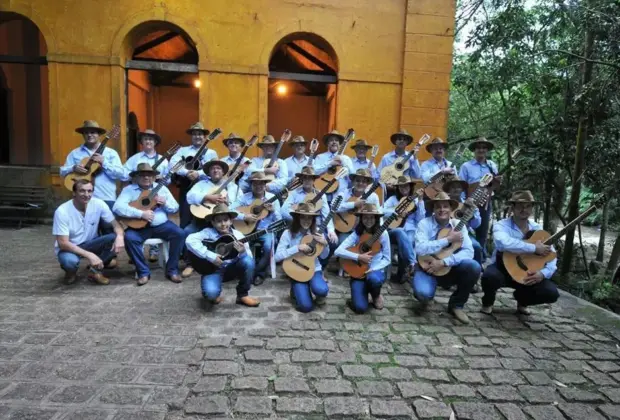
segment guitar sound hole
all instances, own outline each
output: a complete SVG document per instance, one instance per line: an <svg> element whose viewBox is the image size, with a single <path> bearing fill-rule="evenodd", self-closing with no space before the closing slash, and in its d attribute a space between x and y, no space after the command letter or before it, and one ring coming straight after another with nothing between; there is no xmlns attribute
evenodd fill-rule
<svg viewBox="0 0 620 420"><path fill-rule="evenodd" d="M397 165L396 163L396 169L400 170L399 171L403 169L404 168L404 164L402 164L398 163Z"/></svg>
<svg viewBox="0 0 620 420"><path fill-rule="evenodd" d="M260 214L262 209L259 207L257 206L252 208L252 214L257 215L259 215Z"/></svg>
<svg viewBox="0 0 620 420"><path fill-rule="evenodd" d="M216 253L222 256L223 257L225 257L228 253L229 252L227 244L221 244L216 247Z"/></svg>
<svg viewBox="0 0 620 420"><path fill-rule="evenodd" d="M310 245L308 245L310 249L310 252L309 250L308 255L313 255L316 251L316 246L308 244Z"/></svg>
<svg viewBox="0 0 620 420"><path fill-rule="evenodd" d="M363 243L360 247L360 249L362 253L366 253L370 251L370 247L368 245L364 244Z"/></svg>
<svg viewBox="0 0 620 420"><path fill-rule="evenodd" d="M141 205L145 207L149 206L151 201L149 200L151 199L145 198L141 200Z"/></svg>

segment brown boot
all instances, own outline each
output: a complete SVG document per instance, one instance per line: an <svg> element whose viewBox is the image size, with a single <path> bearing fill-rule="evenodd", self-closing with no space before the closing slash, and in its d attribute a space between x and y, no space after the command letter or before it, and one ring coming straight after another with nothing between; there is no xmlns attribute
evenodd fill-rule
<svg viewBox="0 0 620 420"><path fill-rule="evenodd" d="M140 277L137 281L137 285L139 286L142 286L146 284L150 279L149 276L142 276L144 277Z"/></svg>
<svg viewBox="0 0 620 420"><path fill-rule="evenodd" d="M192 275L194 271L193 267L189 266L188 266L182 271L181 275L183 278L187 278L191 276Z"/></svg>
<svg viewBox="0 0 620 420"><path fill-rule="evenodd" d="M110 262L104 267L108 269L113 269L117 267L118 266L118 262L116 258L111 259L113 260L108 261Z"/></svg>
<svg viewBox="0 0 620 420"><path fill-rule="evenodd" d="M65 272L64 279L65 284L70 285L76 282L77 280L77 271L73 272L67 272L69 271Z"/></svg>
<svg viewBox="0 0 620 420"><path fill-rule="evenodd" d="M237 298L236 302L237 304L241 304L250 307L258 307L260 303L257 299L247 296L243 296L245 297Z"/></svg>
<svg viewBox="0 0 620 420"><path fill-rule="evenodd" d="M166 278L172 282L175 283L181 283L182 281L181 275L180 277L179 274L173 274L171 275L166 275Z"/></svg>
<svg viewBox="0 0 620 420"><path fill-rule="evenodd" d="M96 272L89 272L88 277L88 279L92 282L102 285L108 285L109 283L109 279L105 277L102 273Z"/></svg>

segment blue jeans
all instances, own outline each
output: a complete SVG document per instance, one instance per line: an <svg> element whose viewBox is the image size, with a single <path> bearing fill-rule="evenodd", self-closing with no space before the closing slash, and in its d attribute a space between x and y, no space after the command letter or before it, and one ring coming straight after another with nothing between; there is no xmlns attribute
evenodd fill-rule
<svg viewBox="0 0 620 420"><path fill-rule="evenodd" d="M271 249L274 244L274 236L271 232L267 234L263 235L256 240L256 242L260 243L262 249L262 253L260 258L257 262L255 267L256 275L261 277L266 278L266 274L269 266L271 255Z"/></svg>
<svg viewBox="0 0 620 420"><path fill-rule="evenodd" d="M370 294L373 299L377 298L380 294L382 285L385 281L385 270L380 270L369 272L364 279L359 279L351 278L350 282L352 309L357 313L364 313L368 310L369 304L368 294Z"/></svg>
<svg viewBox="0 0 620 420"><path fill-rule="evenodd" d="M98 234L101 236L109 234L114 232L114 229L112 224L104 221L105 220L101 219L99 225L98 230ZM115 201L104 201L111 211L112 211Z"/></svg>
<svg viewBox="0 0 620 420"><path fill-rule="evenodd" d="M183 230L187 226L192 222L192 215L190 210L190 206L187 201L186 197L189 189L179 188L179 220L180 226Z"/></svg>
<svg viewBox="0 0 620 420"><path fill-rule="evenodd" d="M310 282L298 282L291 279L291 290L296 302L296 309L301 312L307 313L313 310L313 306L312 293L317 297L326 297L328 293L329 288L323 276L322 271L316 271Z"/></svg>
<svg viewBox="0 0 620 420"><path fill-rule="evenodd" d="M96 255L106 264L116 256L112 249L117 234L111 233L109 234L97 237L91 240L78 245L81 248ZM80 259L81 257L73 253L65 251L60 251L57 256L59 262L62 269L67 272L73 273L78 271Z"/></svg>
<svg viewBox="0 0 620 420"><path fill-rule="evenodd" d="M125 245L130 258L134 261L135 266L138 277L150 276L150 270L143 253L143 244L147 239L156 238L168 241L170 246L169 253L169 258L166 264L166 275L178 274L178 264L185 239L185 234L183 230L175 224L169 221L155 227L150 226L137 230L131 229L127 229L125 233Z"/></svg>
<svg viewBox="0 0 620 420"><path fill-rule="evenodd" d="M211 274L202 276L201 281L201 287L203 296L210 300L214 300L220 296L221 292L221 286L224 278L229 279L240 278L236 289L237 293L237 298L241 298L247 296L251 286L254 276L254 272L255 268L254 259L245 252L237 261L230 263Z"/></svg>
<svg viewBox="0 0 620 420"><path fill-rule="evenodd" d="M481 223L479 227L475 230L476 234L476 238L481 246L482 250L482 257L486 258L487 254L486 250L486 246L489 228L491 218L492 214L492 202L490 199L487 206L483 206L479 208L481 219Z"/></svg>
<svg viewBox="0 0 620 420"><path fill-rule="evenodd" d="M396 249L398 254L398 274L403 276L408 266L415 263L416 259L415 258L414 244L415 232L413 231L406 231L403 227L389 230L390 239L394 241L397 245Z"/></svg>
<svg viewBox="0 0 620 420"><path fill-rule="evenodd" d="M480 265L472 259L467 259L462 261L459 265L452 267L449 273L444 276L438 277L425 273L418 265L416 268L412 284L414 296L419 302L427 302L433 299L435 294L438 282L451 286L456 284L457 288L451 296L448 305L449 309L457 308L462 309L467 301L473 286L479 278L481 271Z"/></svg>
<svg viewBox="0 0 620 420"><path fill-rule="evenodd" d="M482 265L483 253L483 249L481 245L476 239L473 235L469 235L471 240L474 253L474 260L480 264L481 265Z"/></svg>

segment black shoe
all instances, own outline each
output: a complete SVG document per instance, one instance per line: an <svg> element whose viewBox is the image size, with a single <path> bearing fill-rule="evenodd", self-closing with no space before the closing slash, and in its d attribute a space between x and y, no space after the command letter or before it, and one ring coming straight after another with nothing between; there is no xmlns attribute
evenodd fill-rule
<svg viewBox="0 0 620 420"><path fill-rule="evenodd" d="M265 279L264 277L260 276L256 276L253 281L253 285L256 286L258 286L264 283Z"/></svg>

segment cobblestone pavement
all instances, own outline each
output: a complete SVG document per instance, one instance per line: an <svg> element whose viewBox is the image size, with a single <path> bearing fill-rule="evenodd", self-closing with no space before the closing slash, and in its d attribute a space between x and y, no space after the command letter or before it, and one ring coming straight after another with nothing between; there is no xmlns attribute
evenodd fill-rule
<svg viewBox="0 0 620 420"><path fill-rule="evenodd" d="M270 280L250 293L263 301L259 308L251 309L234 305L234 284L224 285L225 302L208 313L202 305L197 276L177 285L165 280L159 268L148 285L137 288L125 258L118 271L112 272L110 286L94 286L83 280L72 286L62 285L62 273L55 261L49 225L22 229L1 231L0 300L0 419L136 419L279 418L283 419L368 418L449 418L453 411L458 419L552 420L557 419L620 419L620 329L600 328L592 315L603 311L587 308L564 296L556 306L538 309L533 316L518 318L514 313L515 304L509 293L501 293L495 316L487 317L477 313L480 295L472 297L468 305L473 321L471 327L457 326L444 310L448 292L442 291L430 313L417 317L408 289L394 284L384 287L386 309L359 316L344 307L349 284L329 273L330 291L327 306L308 315L292 311L285 279Z"/></svg>

